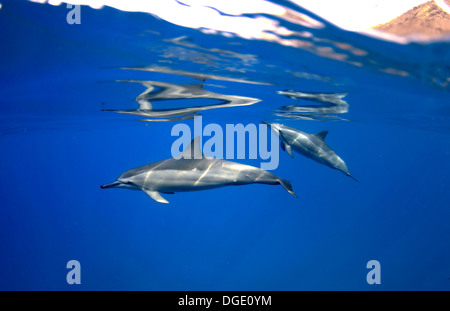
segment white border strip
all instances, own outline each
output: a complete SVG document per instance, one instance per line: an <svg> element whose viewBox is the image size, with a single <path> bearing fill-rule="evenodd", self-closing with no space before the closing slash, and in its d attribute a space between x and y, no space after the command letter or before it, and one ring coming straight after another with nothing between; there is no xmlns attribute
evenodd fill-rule
<svg viewBox="0 0 450 311"><path fill-rule="evenodd" d="M435 4L437 5L448 14L450 14L450 6L447 4L442 0L434 0Z"/></svg>

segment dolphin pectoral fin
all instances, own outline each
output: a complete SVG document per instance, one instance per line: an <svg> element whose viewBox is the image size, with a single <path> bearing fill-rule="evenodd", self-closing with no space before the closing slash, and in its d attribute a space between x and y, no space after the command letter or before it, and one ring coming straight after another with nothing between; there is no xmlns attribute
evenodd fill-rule
<svg viewBox="0 0 450 311"><path fill-rule="evenodd" d="M291 157L294 158L291 147L290 145L286 144L285 147L286 150Z"/></svg>
<svg viewBox="0 0 450 311"><path fill-rule="evenodd" d="M154 191L146 189L142 189L149 197L156 201L160 203L170 203L165 199L164 199L158 191Z"/></svg>
<svg viewBox="0 0 450 311"><path fill-rule="evenodd" d="M282 131L280 129L279 134L279 135L281 139L281 148L286 151L287 151L289 155L293 158L294 158L291 147L283 135Z"/></svg>

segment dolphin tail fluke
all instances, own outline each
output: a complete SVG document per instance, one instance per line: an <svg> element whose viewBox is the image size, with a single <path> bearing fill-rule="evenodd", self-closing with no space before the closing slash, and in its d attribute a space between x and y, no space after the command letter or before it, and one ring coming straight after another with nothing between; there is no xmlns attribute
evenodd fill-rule
<svg viewBox="0 0 450 311"><path fill-rule="evenodd" d="M358 180L355 178L349 173L346 175L348 176L357 182L360 183L359 180Z"/></svg>
<svg viewBox="0 0 450 311"><path fill-rule="evenodd" d="M117 186L120 185L120 182L116 181L115 182L103 185L100 186L101 190L102 189L112 188Z"/></svg>
<svg viewBox="0 0 450 311"><path fill-rule="evenodd" d="M287 191L292 195L295 197L297 197L297 196L294 192L291 184L288 180L280 179L279 181L280 183L286 191Z"/></svg>

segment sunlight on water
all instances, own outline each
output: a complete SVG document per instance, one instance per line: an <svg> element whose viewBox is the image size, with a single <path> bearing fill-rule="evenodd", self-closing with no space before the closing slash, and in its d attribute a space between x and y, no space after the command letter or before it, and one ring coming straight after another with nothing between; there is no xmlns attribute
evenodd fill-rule
<svg viewBox="0 0 450 311"><path fill-rule="evenodd" d="M107 3L85 0L87 1L66 1L69 3L90 5L95 8L102 8L106 5L127 12L143 12L148 13L180 26L197 29L207 34L218 34L230 38L236 37L272 42L285 46L303 50L321 57L337 60L358 67L373 67L381 72L401 76L410 76L421 79L426 79L429 83L447 87L450 78L448 72L443 72L438 68L434 68L433 64L444 61L446 55L441 55L440 51L432 51L433 56L425 59L410 59L401 57L407 50L413 48L420 52L425 47L417 46L400 47L388 47L393 51L388 53L376 49L368 50L367 46L371 44L369 40L357 37L342 41L346 34L336 32L335 26L325 21L320 21L308 15L301 6L302 2L295 2L298 6L291 8L268 1L254 0L242 4L237 1L200 1L196 0L179 2L175 1L156 2L150 1L112 1ZM338 12L337 25L345 29L367 30L365 14L376 18L368 24L378 25L395 15L425 1L412 0L392 3L376 2L372 5L359 2L351 2L343 5L355 5L359 11L345 9ZM192 42L186 35L166 41L181 47L177 49L169 48L164 50L164 58L179 58L197 63L206 63L211 60L211 55L220 55L226 58L240 58L243 65L256 62L255 55L240 55L234 51L215 48L207 48ZM330 12L336 11L331 2L321 7L315 2L304 1L304 5L325 16L331 16ZM406 43L410 40L386 32L382 39ZM414 65L418 61L429 67L425 77L421 68ZM48 1L54 5L61 5L63 1ZM35 2L46 3L46 0L31 0ZM370 35L383 32L371 30ZM378 15L371 14L375 7ZM349 26L352 21L354 26Z"/></svg>

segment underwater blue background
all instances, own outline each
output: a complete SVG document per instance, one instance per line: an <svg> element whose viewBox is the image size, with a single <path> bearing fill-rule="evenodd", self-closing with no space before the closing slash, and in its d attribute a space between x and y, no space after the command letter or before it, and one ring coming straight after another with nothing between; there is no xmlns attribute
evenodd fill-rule
<svg viewBox="0 0 450 311"><path fill-rule="evenodd" d="M449 86L440 78L450 76L450 51L448 42L401 45L390 43L329 27L313 34L351 44L368 52L360 66L274 43L204 34L197 30L179 27L144 13L127 13L108 8L97 10L81 7L81 25L66 24L67 8L20 1L3 1L0 13L0 173L0 290L450 290L450 115ZM204 87L214 92L260 98L261 102L251 106L218 109L202 112L203 124L259 124L262 120L275 121L312 133L328 130L327 142L345 161L360 184L340 173L295 153L294 159L280 149L280 163L274 174L291 181L298 198L291 196L281 186L253 185L163 195L171 202L167 206L153 201L143 192L115 189L102 190L99 186L113 181L125 170L170 157L171 128L179 122L192 126L193 120L174 122L138 122L135 117L100 110L107 108L134 108L136 95L145 90L140 84L115 82L119 80L150 80L177 83L196 83L192 78L164 73L125 70L120 67L148 66L154 64L192 72L208 73L270 83L266 85L207 80ZM318 92L348 92L349 112L332 121L281 119L273 114L280 106L296 104L294 100L275 93L285 89ZM68 285L66 263L73 258L81 263L81 285ZM366 263L373 258L381 263L381 285L368 285ZM168 39L185 36L200 49L181 46ZM231 50L244 55L255 55L246 61L210 49ZM395 67L410 73L407 77L389 74L378 69ZM289 70L312 73L307 78L288 75ZM259 166L260 160L243 159L236 162Z"/></svg>

